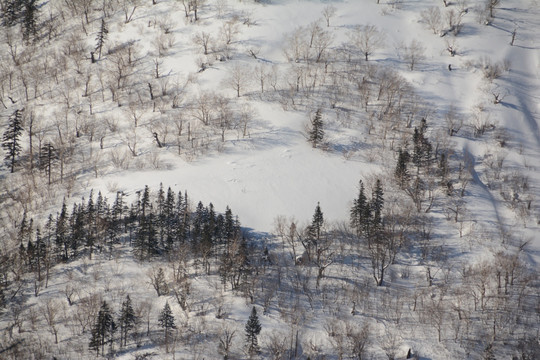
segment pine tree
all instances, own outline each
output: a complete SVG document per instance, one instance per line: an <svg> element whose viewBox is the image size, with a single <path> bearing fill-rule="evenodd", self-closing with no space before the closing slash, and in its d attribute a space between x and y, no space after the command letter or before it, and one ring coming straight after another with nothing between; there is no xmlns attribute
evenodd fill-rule
<svg viewBox="0 0 540 360"><path fill-rule="evenodd" d="M10 172L13 173L18 156L21 150L20 139L21 134L23 129L22 126L22 110L16 110L9 119L8 126L6 130L3 135L3 139L2 146L6 152L5 159L6 162L10 168Z"/></svg>
<svg viewBox="0 0 540 360"><path fill-rule="evenodd" d="M21 0L6 0L2 7L3 12L4 24L9 27L17 24L20 18L23 11L24 6L24 2Z"/></svg>
<svg viewBox="0 0 540 360"><path fill-rule="evenodd" d="M314 148L318 147L322 142L324 138L324 133L322 115L321 109L317 109L315 115L311 121L311 128L309 131L309 140Z"/></svg>
<svg viewBox="0 0 540 360"><path fill-rule="evenodd" d="M398 158L395 171L394 170L394 175L399 184L400 188L404 189L407 183L409 176L407 165L408 161L409 161L410 155L407 150L404 151L400 148L398 151Z"/></svg>
<svg viewBox="0 0 540 360"><path fill-rule="evenodd" d="M168 352L168 348L169 338L171 330L176 329L176 327L173 314L167 301L164 307L159 316L158 321L159 325L164 329L166 349L167 353Z"/></svg>
<svg viewBox="0 0 540 360"><path fill-rule="evenodd" d="M98 59L101 59L102 49L106 39L107 39L108 30L105 21L103 17L101 20L101 24L100 29L96 37L96 45L95 49L98 53Z"/></svg>
<svg viewBox="0 0 540 360"><path fill-rule="evenodd" d="M364 231L368 225L370 214L369 204L367 198L365 194L365 189L362 179L359 182L359 194L357 198L353 200L353 205L350 212L350 223L352 228L356 230L357 236L366 235Z"/></svg>
<svg viewBox="0 0 540 360"><path fill-rule="evenodd" d="M44 170L48 178L48 185L52 184L51 183L51 179L52 169L53 164L58 158L57 150L54 147L49 141L41 147L39 155L39 166L41 170Z"/></svg>
<svg viewBox="0 0 540 360"><path fill-rule="evenodd" d="M58 253L62 260L67 261L69 258L68 252L69 246L68 220L67 208L66 208L65 199L62 205L61 212L57 216L55 230L55 242Z"/></svg>
<svg viewBox="0 0 540 360"><path fill-rule="evenodd" d="M36 19L39 11L37 4L37 0L24 0L24 7L23 30L23 39L28 42L30 41L30 38L35 36L37 31Z"/></svg>
<svg viewBox="0 0 540 360"><path fill-rule="evenodd" d="M99 356L100 347L102 355L104 355L104 348L107 341L111 347L112 346L115 330L116 332L116 324L114 321L112 314L106 301L103 301L98 313L98 317L94 326L91 331L91 338L89 344L89 348L96 351Z"/></svg>
<svg viewBox="0 0 540 360"><path fill-rule="evenodd" d="M373 191L371 204L372 214L371 228L376 231L381 229L382 223L382 211L384 203L384 195L380 179L377 178L375 188Z"/></svg>
<svg viewBox="0 0 540 360"><path fill-rule="evenodd" d="M137 321L130 297L131 296L127 295L125 300L122 304L119 319L118 319L120 330L120 346L127 346L127 341L130 331L134 328Z"/></svg>
<svg viewBox="0 0 540 360"><path fill-rule="evenodd" d="M251 355L257 354L260 350L258 344L258 339L257 337L260 333L262 329L258 318L256 309L253 307L249 318L245 326L246 340L248 347L248 353Z"/></svg>
<svg viewBox="0 0 540 360"><path fill-rule="evenodd" d="M313 217L311 225L308 228L308 235L311 242L316 243L319 241L323 227L324 223L324 217L320 207L320 203L317 203Z"/></svg>

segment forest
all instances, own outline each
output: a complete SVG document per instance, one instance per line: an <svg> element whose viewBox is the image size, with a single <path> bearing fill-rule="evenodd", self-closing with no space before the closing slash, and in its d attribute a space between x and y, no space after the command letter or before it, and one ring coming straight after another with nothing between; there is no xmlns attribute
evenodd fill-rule
<svg viewBox="0 0 540 360"><path fill-rule="evenodd" d="M540 359L540 294L539 114L540 65L538 36L540 13L536 2L495 0L420 1L218 0L0 0L0 127L3 163L0 167L0 359L405 359Z"/></svg>

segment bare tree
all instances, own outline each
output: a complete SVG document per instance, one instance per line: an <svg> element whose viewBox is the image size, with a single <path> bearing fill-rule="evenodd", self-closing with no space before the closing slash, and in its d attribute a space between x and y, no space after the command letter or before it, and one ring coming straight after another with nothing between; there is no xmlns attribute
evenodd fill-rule
<svg viewBox="0 0 540 360"><path fill-rule="evenodd" d="M309 33L309 38L308 45L311 50L309 51L314 53L313 56L309 55L310 60L314 59L316 63L318 63L324 60L327 49L332 45L333 37L331 33L322 27L319 21L316 21L311 23L308 27Z"/></svg>
<svg viewBox="0 0 540 360"><path fill-rule="evenodd" d="M204 31L202 31L194 35L193 39L192 39L195 44L201 47L202 47L203 53L204 55L208 55L209 51L210 45L212 38L210 34Z"/></svg>
<svg viewBox="0 0 540 360"><path fill-rule="evenodd" d="M433 6L426 9L421 12L421 20L428 25L428 27L432 30L433 34L437 34L440 32L442 19L441 17L441 13L438 7Z"/></svg>
<svg viewBox="0 0 540 360"><path fill-rule="evenodd" d="M421 61L425 59L425 48L418 40L414 39L408 45L404 45L402 49L403 53L403 57L405 61L409 63L409 70L413 71L415 66Z"/></svg>
<svg viewBox="0 0 540 360"><path fill-rule="evenodd" d="M322 14L323 16L326 21L327 27L330 27L330 20L336 15L337 9L335 6L331 5L328 5L323 9Z"/></svg>
<svg viewBox="0 0 540 360"><path fill-rule="evenodd" d="M49 327L50 331L55 337L55 344L58 344L58 332L60 323L62 322L61 315L64 312L59 303L52 299L48 299L43 306L42 313Z"/></svg>
<svg viewBox="0 0 540 360"><path fill-rule="evenodd" d="M121 5L125 18L125 23L129 23L132 19L136 9L141 5L141 0L122 0Z"/></svg>
<svg viewBox="0 0 540 360"><path fill-rule="evenodd" d="M230 358L233 345L233 340L237 332L227 325L226 325L222 327L219 335L219 346L218 350L225 360L227 360Z"/></svg>
<svg viewBox="0 0 540 360"><path fill-rule="evenodd" d="M494 16L495 8L500 4L500 0L486 0L485 5L486 8L489 12L489 16L490 18L494 18Z"/></svg>
<svg viewBox="0 0 540 360"><path fill-rule="evenodd" d="M233 65L232 70L231 68L229 77L225 80L227 85L231 87L235 90L237 97L240 97L242 90L244 90L249 79L249 74L244 67L237 63Z"/></svg>
<svg viewBox="0 0 540 360"><path fill-rule="evenodd" d="M357 26L349 33L349 37L354 48L358 50L364 57L367 62L369 57L373 52L383 46L384 38L384 34L378 30L377 26L371 25L364 26Z"/></svg>

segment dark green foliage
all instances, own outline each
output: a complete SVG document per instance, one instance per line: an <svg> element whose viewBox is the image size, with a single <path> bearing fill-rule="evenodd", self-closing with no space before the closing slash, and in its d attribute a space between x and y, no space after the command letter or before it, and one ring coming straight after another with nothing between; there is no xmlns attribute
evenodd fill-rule
<svg viewBox="0 0 540 360"><path fill-rule="evenodd" d="M131 296L127 295L125 300L122 304L120 313L118 321L120 329L120 346L126 346L128 337L132 329L134 328L137 321L130 297Z"/></svg>
<svg viewBox="0 0 540 360"><path fill-rule="evenodd" d="M406 186L409 179L409 174L407 166L410 158L410 155L407 150L404 151L400 148L398 151L398 158L395 171L394 170L394 175L400 187L400 188L404 189Z"/></svg>
<svg viewBox="0 0 540 360"><path fill-rule="evenodd" d="M309 234L310 238L315 239L319 239L321 234L323 225L324 223L324 217L320 207L320 203L317 203L317 204L313 217L311 225L309 227Z"/></svg>
<svg viewBox="0 0 540 360"><path fill-rule="evenodd" d="M103 301L101 307L99 311L98 316L94 326L91 331L91 338L89 344L89 348L97 352L95 353L99 355L100 348L103 356L104 354L104 348L107 343L112 347L114 336L116 329L116 324L114 321L112 314L106 301Z"/></svg>
<svg viewBox="0 0 540 360"><path fill-rule="evenodd" d="M360 180L359 185L359 193L358 198L353 200L353 205L350 212L350 219L351 227L356 231L357 237L362 235L367 236L369 233L369 224L371 216L371 212L370 205L365 194L365 188L362 180Z"/></svg>
<svg viewBox="0 0 540 360"><path fill-rule="evenodd" d="M260 351L258 344L258 338L257 338L261 331L261 327L257 313L255 307L253 307L249 318L247 322L245 327L246 339L249 354L252 355L259 353Z"/></svg>
<svg viewBox="0 0 540 360"><path fill-rule="evenodd" d="M23 39L28 42L29 42L31 38L35 37L37 30L37 18L39 10L37 4L37 0L25 0L24 3L23 31Z"/></svg>
<svg viewBox="0 0 540 360"><path fill-rule="evenodd" d="M324 139L324 126L322 118L322 114L321 109L317 109L315 115L311 121L311 127L308 134L309 136L309 140L314 148L318 147L322 143Z"/></svg>
<svg viewBox="0 0 540 360"><path fill-rule="evenodd" d="M415 127L413 137L413 142L414 146L412 158L413 163L417 166L418 173L422 167L429 165L431 160L432 146L428 139L426 138L425 133L427 129L427 124L425 119L422 119L420 128Z"/></svg>
<svg viewBox="0 0 540 360"><path fill-rule="evenodd" d="M376 179L375 189L373 190L371 204L372 218L370 227L375 231L380 230L382 226L382 211L384 204L384 195L380 179Z"/></svg>
<svg viewBox="0 0 540 360"><path fill-rule="evenodd" d="M10 27L17 24L21 18L23 14L24 5L24 1L20 0L6 0L4 3L2 8L3 12L3 25Z"/></svg>
<svg viewBox="0 0 540 360"><path fill-rule="evenodd" d="M101 24L100 29L96 37L96 45L95 49L98 53L98 59L101 59L102 52L103 46L107 38L108 30L107 26L104 19L102 17L101 22Z"/></svg>
<svg viewBox="0 0 540 360"><path fill-rule="evenodd" d="M2 146L6 152L5 159L6 163L10 168L10 172L13 173L18 156L21 151L20 138L23 129L22 126L22 110L16 110L9 119L8 125L6 130L3 135L3 139Z"/></svg>
<svg viewBox="0 0 540 360"><path fill-rule="evenodd" d="M58 155L57 151L51 143L47 142L41 147L39 155L39 166L40 170L44 171L48 178L48 185L52 184L51 183L51 177L53 164L58 160Z"/></svg>
<svg viewBox="0 0 540 360"><path fill-rule="evenodd" d="M163 328L164 329L165 341L166 345L168 346L169 339L171 331L175 329L176 329L176 327L173 314L168 303L167 301L164 307L159 316L158 321L159 326Z"/></svg>

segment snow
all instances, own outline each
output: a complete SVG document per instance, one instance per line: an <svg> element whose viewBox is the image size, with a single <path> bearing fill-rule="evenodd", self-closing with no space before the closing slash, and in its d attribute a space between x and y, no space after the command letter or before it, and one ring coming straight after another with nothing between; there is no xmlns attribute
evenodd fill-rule
<svg viewBox="0 0 540 360"><path fill-rule="evenodd" d="M282 103L259 96L257 83L249 85L240 99L234 99L235 92L224 84L233 66L238 63L247 71L258 64L278 67L282 80L290 67L283 53L284 38L298 27L320 19L324 7L332 5L338 8L329 28L336 48L346 41L349 31L356 25L372 24L385 33L384 46L371 56L370 62L391 68L407 79L419 96L426 100L431 111L428 120L430 135L444 134L444 114L452 107L469 123L476 116L487 116L497 129L506 129L509 138L504 148L497 146L492 130L480 138L474 137L472 127L464 125L458 135L446 139L471 179L465 191L467 204L466 224L461 237L457 225L445 220L441 207L430 213L437 225L432 234L455 258L455 268L448 270L456 278L464 265L479 263L501 249L512 251L529 240L525 248L528 266L537 272L540 261L540 208L536 203L540 197L540 40L540 11L536 3L526 0L503 1L491 26L477 23L473 9L481 1L470 1L461 33L455 37L458 53L453 57L447 55L445 41L455 39L451 33L443 37L433 34L420 20L420 12L430 6L439 6L444 15L442 3L422 0L385 2L353 0L332 1L284 0L263 1L259 3L227 0L227 12L249 14L255 25L240 25L232 60L223 62L207 57L212 64L199 74L200 49L191 41L194 34L204 31L216 36L222 23L229 18L218 18L212 1L200 11L201 20L195 24L185 21L180 2L163 0L152 6L148 0L135 12L133 21L124 25L119 14L115 15L118 21L110 27L109 42L119 44L132 40L138 45L141 62L141 84L152 73L155 59L162 61L161 72L172 82L186 83L186 98L190 99L208 90L232 98L233 107L248 103L257 111L246 138L235 131L227 132L225 142L197 156L179 156L173 144L158 150L148 131L154 121L162 116L176 116L169 104L161 113L148 110L142 115L137 131L139 156L132 158L128 169L114 168L105 157L98 177L83 173L68 201L75 202L92 189L101 191L111 200L119 190L127 193L129 203L146 184L156 191L161 184L176 191L186 191L193 201L211 202L221 213L228 205L246 228L257 238L271 238L277 216L297 219L301 225L308 224L318 201L329 223L348 222L350 206L358 191L358 180L378 176L390 179L395 163L392 153L365 131L366 125L353 126L337 116L347 116L323 104L329 150L313 148L306 138L306 126L314 109ZM219 332L220 325L211 314L220 283L218 278L193 275L194 308L184 313L170 296L157 298L147 280L147 274L151 267L163 264L137 263L126 248L120 248L117 260L98 258L56 266L50 287L27 303L42 304L45 298L63 298L62 292L68 282L76 283L87 293L103 291L109 300L119 303L125 293L137 293L139 303L145 299L153 303L154 317L168 299L179 320L204 330L208 322L213 333ZM486 158L505 154L503 175L521 174L527 177L533 205L530 216L523 219L503 201L500 189L490 188ZM418 324L412 329L402 329L401 353L412 347L428 359L464 358L467 352L457 345L439 343L432 329ZM105 138L105 151L123 151L132 127L125 108L117 108L111 102L95 105L96 118L120 120L118 133ZM303 304L302 333L318 345L329 348L324 327L328 319L324 299L317 299L314 311ZM238 327L237 341L243 337L242 328L253 306L242 297L221 291L228 311L228 322ZM290 323L278 314L276 299L267 315L260 316L265 338L273 332L288 334ZM426 49L425 59L411 72L399 51L402 44L409 44L412 39L419 40ZM167 17L172 21L173 46L160 58L156 49L159 22ZM362 321L372 320L372 337L378 340L389 336L386 319L379 318L379 309L363 309ZM494 63L508 61L509 69L493 80L485 79L479 61L487 57ZM217 359L215 342L210 347L201 339L199 347L177 349L181 358L198 353ZM423 278L423 268L417 260L404 257L394 270L410 266L413 278ZM392 279L391 286L403 286L407 302L413 291L412 280ZM344 279L343 269L329 267L327 278ZM386 296L381 288L366 295L376 303ZM371 280L369 270L365 269L355 285ZM73 336L67 326L62 326L60 338L66 340ZM376 358L383 358L381 347L374 344L372 350ZM117 355L121 360L134 358L131 350ZM136 165L148 162L154 155L160 166ZM343 298L335 306L349 309L350 303ZM249 56L248 49L259 49L258 60ZM518 31L514 47L509 44L513 29ZM503 243L501 232L512 236L511 243ZM494 92L504 97L499 104L493 104ZM148 348L165 356L162 350L146 342ZM66 194L59 191L55 203L60 203ZM85 38L91 49L94 45L93 35ZM286 274L293 282L295 267ZM351 316L340 320L358 321ZM366 115L351 111L353 117ZM40 209L45 214L55 208ZM294 314L294 304L286 303ZM47 105L37 101L36 108Z"/></svg>

